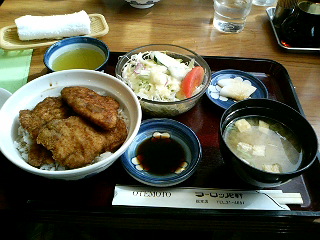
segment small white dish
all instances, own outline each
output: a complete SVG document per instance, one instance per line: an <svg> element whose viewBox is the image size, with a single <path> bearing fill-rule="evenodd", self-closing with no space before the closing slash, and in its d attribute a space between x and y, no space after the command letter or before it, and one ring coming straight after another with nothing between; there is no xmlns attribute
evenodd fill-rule
<svg viewBox="0 0 320 240"><path fill-rule="evenodd" d="M144 9L149 8L153 6L154 6L155 3L161 1L159 0L126 0L126 2L128 2L132 7L140 9Z"/></svg>
<svg viewBox="0 0 320 240"><path fill-rule="evenodd" d="M0 88L0 110L6 101L12 94L8 91L6 89Z"/></svg>

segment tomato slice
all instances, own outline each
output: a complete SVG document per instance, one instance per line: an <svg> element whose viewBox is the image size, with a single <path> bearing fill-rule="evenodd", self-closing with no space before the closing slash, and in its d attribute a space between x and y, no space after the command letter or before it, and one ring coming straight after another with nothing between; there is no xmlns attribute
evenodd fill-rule
<svg viewBox="0 0 320 240"><path fill-rule="evenodd" d="M190 98L197 87L202 83L204 75L204 69L200 66L196 66L189 72L187 74L181 83L181 89L182 93L186 98Z"/></svg>

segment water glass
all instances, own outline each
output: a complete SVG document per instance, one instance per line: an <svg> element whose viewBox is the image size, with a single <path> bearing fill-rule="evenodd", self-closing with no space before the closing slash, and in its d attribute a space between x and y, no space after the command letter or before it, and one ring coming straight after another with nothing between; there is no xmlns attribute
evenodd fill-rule
<svg viewBox="0 0 320 240"><path fill-rule="evenodd" d="M238 33L243 30L245 25L246 19L250 12L252 7L252 0L214 0L214 18L213 23L215 28L220 31L226 33Z"/></svg>

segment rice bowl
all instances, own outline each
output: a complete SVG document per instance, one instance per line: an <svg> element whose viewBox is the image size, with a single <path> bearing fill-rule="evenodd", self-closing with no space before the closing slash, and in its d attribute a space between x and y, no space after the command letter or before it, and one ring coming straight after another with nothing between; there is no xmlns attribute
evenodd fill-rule
<svg viewBox="0 0 320 240"><path fill-rule="evenodd" d="M141 121L141 108L138 99L129 87L114 77L110 75L91 70L66 70L45 75L34 80L24 86L14 93L10 99L6 102L0 112L0 148L5 157L13 163L24 170L37 175L54 179L75 180L83 178L89 175L95 174L104 170L112 164L123 153L133 140L139 129ZM61 89L67 86L83 86L91 89L101 94L111 96L119 102L124 114L128 119L127 130L128 128L128 134L127 138L123 144L118 150L111 154L107 153L100 156L101 159L93 164L77 169L51 171L35 168L28 164L22 157L16 146L15 142L18 138L19 125L19 111L23 109L33 109L34 106L48 96L56 97L60 95Z"/></svg>

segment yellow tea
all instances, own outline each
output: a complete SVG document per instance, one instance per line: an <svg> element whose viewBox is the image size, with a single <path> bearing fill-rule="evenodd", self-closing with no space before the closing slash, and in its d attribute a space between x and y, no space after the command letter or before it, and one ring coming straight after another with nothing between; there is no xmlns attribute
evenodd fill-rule
<svg viewBox="0 0 320 240"><path fill-rule="evenodd" d="M72 50L62 54L55 59L52 65L52 69L56 71L72 69L87 69L94 70L100 66L101 65L102 65L105 60L105 56L103 55L99 52L93 49L87 48L77 48L79 49Z"/></svg>

